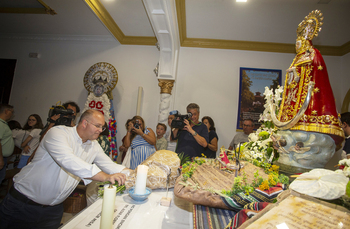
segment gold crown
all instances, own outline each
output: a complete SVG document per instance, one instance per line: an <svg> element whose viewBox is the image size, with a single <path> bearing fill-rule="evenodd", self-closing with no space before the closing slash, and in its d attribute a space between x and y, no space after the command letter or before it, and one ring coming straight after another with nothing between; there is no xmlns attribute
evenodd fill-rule
<svg viewBox="0 0 350 229"><path fill-rule="evenodd" d="M315 11L311 11L308 16L306 16L304 20L298 25L297 32L297 37L301 39L303 38L307 40L311 40L315 37L317 37L319 32L321 31L321 27L323 24L322 20L323 20L322 14L320 10L313 10Z"/></svg>

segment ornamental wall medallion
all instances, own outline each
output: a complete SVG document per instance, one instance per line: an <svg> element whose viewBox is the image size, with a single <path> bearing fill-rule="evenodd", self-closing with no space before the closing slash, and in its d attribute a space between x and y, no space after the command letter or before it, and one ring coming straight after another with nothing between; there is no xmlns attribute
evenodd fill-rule
<svg viewBox="0 0 350 229"><path fill-rule="evenodd" d="M88 91L89 93L93 93L94 95L98 97L105 93L109 94L114 88L116 85L118 81L118 74L114 66L106 62L100 62L91 66L85 74L84 79L84 86Z"/></svg>

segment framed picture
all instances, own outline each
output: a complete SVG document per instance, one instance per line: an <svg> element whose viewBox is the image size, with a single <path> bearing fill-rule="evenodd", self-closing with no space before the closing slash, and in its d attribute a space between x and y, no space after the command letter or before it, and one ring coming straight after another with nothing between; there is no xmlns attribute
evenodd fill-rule
<svg viewBox="0 0 350 229"><path fill-rule="evenodd" d="M242 130L243 120L247 119L251 119L254 121L255 129L259 128L261 124L258 121L260 117L264 110L264 95L263 95L266 86L275 89L279 85L281 85L282 74L282 70L270 69L266 69L246 68L240 67L240 81L239 98L239 102L237 124L237 131Z"/></svg>

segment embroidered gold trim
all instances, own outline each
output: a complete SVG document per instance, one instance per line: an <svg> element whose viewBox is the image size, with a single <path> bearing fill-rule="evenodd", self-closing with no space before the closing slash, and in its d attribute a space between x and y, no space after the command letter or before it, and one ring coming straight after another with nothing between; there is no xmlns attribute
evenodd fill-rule
<svg viewBox="0 0 350 229"><path fill-rule="evenodd" d="M318 132L327 134L336 135L344 138L344 133L342 129L342 128L336 126L330 125L320 124L308 123L310 124L304 123L302 124L298 123L293 127L292 126L291 130L300 130L307 131Z"/></svg>

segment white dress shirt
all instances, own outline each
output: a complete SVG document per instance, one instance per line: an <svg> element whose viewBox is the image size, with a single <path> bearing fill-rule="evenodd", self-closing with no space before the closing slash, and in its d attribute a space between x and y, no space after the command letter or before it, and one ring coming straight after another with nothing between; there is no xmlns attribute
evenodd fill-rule
<svg viewBox="0 0 350 229"><path fill-rule="evenodd" d="M106 174L112 174L121 172L125 167L114 163L104 152L96 140L83 143L75 127L58 126L50 129L44 137L39 146L33 161L23 168L14 178L14 187L19 191L30 199L38 203L45 205L54 205L62 203L73 191L82 178L85 185L91 182L90 178L100 172L100 167Z"/></svg>

